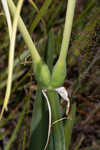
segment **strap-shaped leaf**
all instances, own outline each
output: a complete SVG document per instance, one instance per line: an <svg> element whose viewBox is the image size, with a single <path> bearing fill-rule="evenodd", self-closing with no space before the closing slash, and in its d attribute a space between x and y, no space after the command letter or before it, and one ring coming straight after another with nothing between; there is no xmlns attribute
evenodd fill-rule
<svg viewBox="0 0 100 150"><path fill-rule="evenodd" d="M71 142L71 139L73 126L75 122L76 106L75 102L72 106L69 116L70 116L71 120L70 119L66 121L64 128L65 137L66 149L67 150L69 150L69 146Z"/></svg>
<svg viewBox="0 0 100 150"><path fill-rule="evenodd" d="M58 122L59 123L53 125L52 127L52 131L54 140L54 146L55 150L65 150L65 140L64 133L63 122L62 121ZM62 119L62 114L60 105L59 101L59 97L56 92L51 90L47 90L47 93L49 101L51 106L52 118L52 122L53 122L60 119L61 117Z"/></svg>
<svg viewBox="0 0 100 150"><path fill-rule="evenodd" d="M16 35L17 29L18 19L20 15L21 8L23 3L23 0L19 0L18 5L16 10L16 14L15 14L13 23L11 36L10 43L9 55L8 70L8 75L7 86L4 102L3 107L1 111L0 118L1 119L5 109L6 110L7 110L7 106L9 99L11 90L12 82L13 67L14 61L14 57L15 45Z"/></svg>

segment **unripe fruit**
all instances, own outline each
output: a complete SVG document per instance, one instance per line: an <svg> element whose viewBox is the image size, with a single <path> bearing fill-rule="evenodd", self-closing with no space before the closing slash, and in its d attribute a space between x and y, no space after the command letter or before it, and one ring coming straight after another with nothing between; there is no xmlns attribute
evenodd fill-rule
<svg viewBox="0 0 100 150"><path fill-rule="evenodd" d="M56 88L62 86L62 85L64 82L66 75L66 62L65 61L61 61L59 60L56 64L53 69L51 80L51 81L50 85L54 88Z"/></svg>
<svg viewBox="0 0 100 150"><path fill-rule="evenodd" d="M41 86L46 87L48 87L50 83L50 72L48 66L41 61L42 62L38 62L40 63L34 65L34 71L37 82L41 84Z"/></svg>

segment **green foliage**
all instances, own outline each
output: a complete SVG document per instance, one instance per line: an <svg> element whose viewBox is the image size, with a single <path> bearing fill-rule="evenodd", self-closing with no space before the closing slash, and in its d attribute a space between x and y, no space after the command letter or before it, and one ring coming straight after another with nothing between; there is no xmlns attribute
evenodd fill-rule
<svg viewBox="0 0 100 150"><path fill-rule="evenodd" d="M65 30L64 31L63 40L64 38L62 45L61 53L63 53L62 50L63 48L64 54L66 53L66 54L62 60L60 58L59 60L54 68L54 69L52 73L53 64L53 52L51 55L51 62L50 59L49 53L50 49L50 44L48 44L48 51L47 56L49 59L49 61L47 60L46 59L48 66L42 61L42 59L38 53L36 48L21 18L21 16L18 21L18 26L21 33L31 53L32 57L33 64L35 76L36 79L38 84L37 97L36 109L39 109L39 118L36 118L37 122L36 121L35 127L32 121L31 138L30 143L29 150L33 149L33 142L31 142L32 141L41 141L38 143L34 142L34 148L38 150L38 149L42 149L44 148L46 143L46 139L48 131L46 128L48 127L48 118L46 105L43 100L45 98L40 97L42 88L51 88L52 86L52 90L48 91L50 90L47 91L47 95L50 102L52 115L52 120L53 122L61 118L62 116L58 95L53 90L53 88L58 87L62 85L64 81L66 73L66 63L65 59L67 54L66 49L67 47L68 49L69 40L71 31L71 27L73 15L75 4L68 1L68 11L67 18L70 14L71 18L67 24L65 23L65 28L67 25L69 25L69 28L68 28L70 32L66 32L66 27ZM54 138L54 145L51 141L49 148L52 147L53 147L58 150L65 150L65 143L64 130L62 122L58 122L57 124L53 125L52 130L52 138L50 139ZM37 17L34 23L35 23L35 26L36 26L38 22L41 18L42 17L41 13L45 14L45 12L44 10L48 8L47 1L44 3L43 10L41 8L41 10L38 14L39 17ZM13 17L15 16L15 11L16 9L14 5L12 0L8 0L8 4ZM51 42L51 40L49 41L52 45L51 49L52 48L54 49L53 39ZM73 10L71 14L69 13L70 9L69 9L71 5L72 10ZM52 79L50 73L49 68L50 68L51 72L52 74L53 72ZM50 33L51 37L52 39L53 37L53 32ZM67 39L67 46L64 46L64 45ZM14 139L12 135L11 141L15 140ZM32 31L35 27L33 27L32 25ZM39 92L39 86L41 87ZM67 38L65 37L67 34ZM33 120L35 119L33 116ZM63 77L62 78L62 79L59 78ZM41 105L40 106L40 107L37 106ZM61 57L62 59L62 54ZM41 100L42 98L42 102Z"/></svg>
<svg viewBox="0 0 100 150"><path fill-rule="evenodd" d="M31 129L30 133L30 137L29 150L32 150L33 148L38 149L36 150L43 149L45 146L47 133L48 121L48 114L47 110L45 106L45 99L43 99L43 97L40 85L39 86L37 90L36 100L34 105L34 109L32 119Z"/></svg>
<svg viewBox="0 0 100 150"><path fill-rule="evenodd" d="M68 0L68 7L67 11L66 20L65 18L66 2L64 0L60 1L44 0L46 1L35 1L36 7L31 6L31 2L28 6L27 4L27 10L29 6L34 11L29 13L30 17L29 23L27 20L27 16L23 16L25 21L27 25L27 29L21 17L19 17L18 23L18 27L19 31L17 40L15 56L17 56L13 65L14 69L14 74L12 78L13 83L12 87L11 96L11 101L8 108L10 108L7 113L8 117L4 119L0 122L0 128L4 129L7 124L9 128L9 125L12 120L17 118L18 122L19 123L15 123L15 128L4 149L14 149L13 143L21 146L16 146L16 150L18 149L39 150L44 150L47 141L48 131L49 117L49 113L46 100L42 93L42 89L47 89L46 93L51 107L52 117L52 121L51 132L49 142L47 146L47 150L69 150L71 143L75 150L79 150L85 137L82 138L77 145L73 146L72 135L73 127L75 123L78 119L76 115L76 103L71 105L70 112L68 118L66 117L67 121L62 119L65 113L61 105L60 98L54 90L59 87L63 85L66 79L66 75L69 69L66 65L66 59L70 38L73 16L74 14L75 0ZM83 58L81 61L79 72L79 79L74 78L73 85L71 89L73 91L74 89L73 99L75 93L81 89L81 91L88 91L91 86L92 78L90 84L87 84L90 82L84 83L88 86L84 86L83 82L82 82L85 77L95 63L99 64L98 60L100 59L99 53L97 54L92 53L90 48L96 29L97 24L99 24L100 12L99 5L93 5L97 3L97 0L92 1L92 2L88 0L84 6L84 10L77 18L76 14L73 25L73 31L76 34L71 36L75 38L72 38L70 45L70 49L67 61L71 66L76 65L80 60L82 54ZM0 62L6 62L8 55L8 51L5 51L8 45L8 35L6 27L3 28L4 20L4 14L0 16L0 28L3 29L1 33L4 37L0 45L0 50L4 48L4 52L0 51L1 58ZM6 63L0 66L3 66L0 76L0 106L3 104L3 96L1 93L4 93L4 88L6 85L6 79L8 71L7 67L4 71L4 66L6 66ZM13 19L16 13L16 8L12 0L7 0L9 8L11 14ZM35 99L32 109L27 103L23 109L23 97L27 99L27 101L31 100ZM0 140L3 140L6 136L10 137L9 134L9 130L0 132ZM100 72L94 68L94 72L92 76L96 79L95 75L97 75L99 80L99 76ZM87 60L91 61L94 55L95 57L88 67L85 63ZM16 112L20 112L20 104L22 110L21 117L18 118L18 116ZM30 127L30 120L32 111L33 111L32 117L31 130ZM32 57L24 61L25 57L29 55ZM33 90L31 88L31 87L36 90L36 98ZM22 41L21 36L23 36L24 42ZM32 62L32 65L31 65L26 62ZM34 78L37 82L35 86ZM74 6L70 5L73 1ZM30 129L30 139L28 138L29 134ZM30 27L28 27L30 21L31 23ZM65 20L65 25L63 28L64 21ZM28 50L24 49L27 46ZM34 76L31 75L33 71ZM10 109L16 109L13 111ZM59 121L60 118L63 121ZM72 146L70 150L73 150ZM85 148L89 150L89 147ZM64 34L62 33L64 29ZM56 120L57 122L53 124ZM25 9L26 7L24 3ZM26 46L24 44L25 41ZM86 67L86 71L84 71Z"/></svg>
<svg viewBox="0 0 100 150"><path fill-rule="evenodd" d="M64 133L63 124L62 122L58 122L58 123L53 125L52 130L53 137L54 143L53 147L55 148L53 149L64 150L65 150L65 140ZM59 102L59 98L56 92L50 90L50 91L47 92L48 98L52 107L51 106L52 116L52 122L53 122L61 118L62 117L62 113L61 108Z"/></svg>
<svg viewBox="0 0 100 150"><path fill-rule="evenodd" d="M66 149L67 150L69 149L69 147L71 140L72 132L73 126L75 122L75 116L76 110L76 106L75 102L72 106L72 108L69 115L71 119L70 121L70 119L66 121L64 128L65 133L65 137Z"/></svg>

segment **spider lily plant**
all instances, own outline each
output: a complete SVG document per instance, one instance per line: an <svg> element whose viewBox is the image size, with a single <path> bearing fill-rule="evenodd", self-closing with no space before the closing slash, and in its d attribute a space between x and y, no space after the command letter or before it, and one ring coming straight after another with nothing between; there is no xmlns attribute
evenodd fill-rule
<svg viewBox="0 0 100 150"><path fill-rule="evenodd" d="M75 6L75 1L77 0L68 0L67 4L67 8L65 22L63 36L61 47L60 54L57 61L55 65L53 67L53 56L52 58L53 53L52 49L54 49L53 44L50 40L49 43L51 45L51 49L49 48L48 47L47 58L46 60L50 60L45 62L44 62L37 50L23 21L20 16L20 12L23 1L21 0L17 3L21 3L16 7L13 1L14 0L7 0L6 3L8 7L9 12L9 17L10 19L10 14L12 15L14 22L13 20L13 26L10 20L10 24L8 19L8 24L9 32L11 28L12 30L11 34L9 34L10 38L10 48L12 45L12 37L16 38L16 34L17 26L27 46L30 51L32 58L33 65L33 69L37 83L38 88L37 89L36 99L35 101L33 114L32 118L32 122L30 134L30 139L29 150L34 150L32 149L39 150L45 149L52 150L68 150L70 142L72 130L73 125L75 116L75 104L73 105L71 110L70 113L71 120L67 120L63 125L63 121L61 121L55 122L58 120L62 118L62 110L60 104L59 97L56 91L56 89L62 86L64 82L66 75L66 60L70 38ZM13 46L10 50L9 64L8 68L10 68L10 60L12 60L12 67L11 65L12 70L7 69L9 71L7 88L6 97L6 101L4 101L4 106L2 111L1 116L2 117L4 111L7 107L8 101L10 94L12 79L13 68L14 54L14 49L15 41L13 45ZM51 3L54 3L50 0L45 0L44 4L45 4L43 8L47 9ZM52 30L49 32L49 36L53 39L53 34ZM13 57L11 54L11 50L12 48L13 50ZM39 17L41 18L43 14ZM43 94L44 91L44 96ZM49 107L49 112L48 110Z"/></svg>

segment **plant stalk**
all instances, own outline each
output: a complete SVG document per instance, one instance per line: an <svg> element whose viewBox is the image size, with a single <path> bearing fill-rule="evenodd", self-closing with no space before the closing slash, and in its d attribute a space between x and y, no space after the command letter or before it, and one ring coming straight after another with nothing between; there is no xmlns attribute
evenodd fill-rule
<svg viewBox="0 0 100 150"><path fill-rule="evenodd" d="M62 42L60 55L58 61L60 59L61 60L65 60L68 52L68 48L70 39L72 26L74 14L76 0L68 0L67 9L65 21L65 25L64 29L63 38Z"/></svg>
<svg viewBox="0 0 100 150"><path fill-rule="evenodd" d="M32 61L33 59L34 63L39 63L41 60L41 58L38 52L37 51L37 50L29 34L27 29L26 28L26 27L22 19L21 18L20 16L18 22L18 27L23 37L26 44L30 51L32 56ZM16 10L16 8L12 0L7 0L7 2L9 6L9 8L13 17L14 17Z"/></svg>
<svg viewBox="0 0 100 150"><path fill-rule="evenodd" d="M57 123L52 126L52 132L54 139L54 144L55 150L65 150L65 143L64 130L63 126L62 121L61 121ZM52 122L53 122L61 118L62 116L61 110L59 102L59 98L56 92L51 90L48 90L47 93L49 101L51 106L52 118Z"/></svg>

